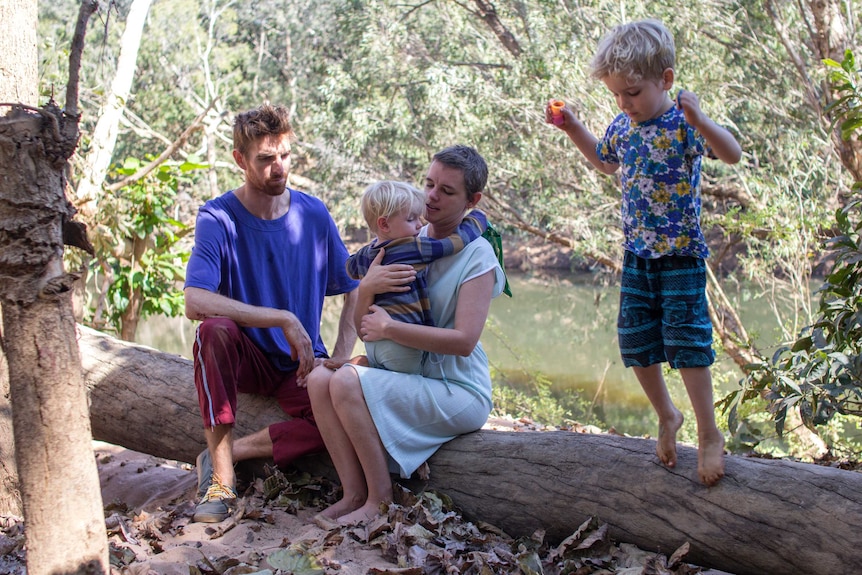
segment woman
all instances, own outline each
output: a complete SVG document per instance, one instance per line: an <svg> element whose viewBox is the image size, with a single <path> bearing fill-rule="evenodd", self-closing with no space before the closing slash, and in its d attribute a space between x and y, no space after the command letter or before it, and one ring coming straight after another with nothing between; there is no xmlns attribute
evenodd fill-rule
<svg viewBox="0 0 862 575"><path fill-rule="evenodd" d="M372 305L375 294L408 290L416 271L406 264L380 266L381 252L360 284L356 323L360 337L365 341L389 340L427 352L421 374L413 375L348 364L334 372L322 366L308 376L308 387L314 415L343 487L343 498L322 512L319 520L350 524L365 522L379 515L380 504L392 501L391 470L407 478L444 443L461 434L477 430L485 423L492 407L490 374L487 359L479 340L492 300L502 292L506 278L488 241L477 239L457 254L436 260L426 268L434 327L394 321L382 308ZM487 180L487 164L475 149L464 146L451 146L434 155L425 179L427 225L421 232L439 240L453 234L467 212L479 203Z"/></svg>

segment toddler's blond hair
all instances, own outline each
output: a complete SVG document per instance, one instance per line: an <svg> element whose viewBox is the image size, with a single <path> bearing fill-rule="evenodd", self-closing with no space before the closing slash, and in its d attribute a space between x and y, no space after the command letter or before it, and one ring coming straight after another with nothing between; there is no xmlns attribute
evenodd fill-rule
<svg viewBox="0 0 862 575"><path fill-rule="evenodd" d="M373 183L365 189L361 198L361 210L364 218L370 230L374 233L378 234L377 221L379 217L387 217L404 212L423 214L426 201L426 197L424 193L413 186L403 182L384 180Z"/></svg>

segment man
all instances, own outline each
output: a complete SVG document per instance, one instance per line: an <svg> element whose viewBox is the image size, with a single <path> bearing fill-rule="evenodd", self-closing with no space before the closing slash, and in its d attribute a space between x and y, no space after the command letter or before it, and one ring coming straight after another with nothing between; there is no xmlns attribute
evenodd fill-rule
<svg viewBox="0 0 862 575"><path fill-rule="evenodd" d="M200 321L193 350L195 379L208 449L197 458L200 501L193 521L220 522L229 516L229 505L236 497L233 463L250 458L271 457L282 466L303 455L325 449L312 414L304 379L328 355L319 333L324 296L345 294L333 359L348 359L356 339L352 320L357 282L348 277L345 265L348 254L332 219L322 201L287 187L293 133L286 107L265 105L238 115L234 123L234 159L245 175L243 186L207 202L198 212L194 247L188 264L185 291L186 316ZM275 397L290 419L234 441L237 392L254 393Z"/></svg>

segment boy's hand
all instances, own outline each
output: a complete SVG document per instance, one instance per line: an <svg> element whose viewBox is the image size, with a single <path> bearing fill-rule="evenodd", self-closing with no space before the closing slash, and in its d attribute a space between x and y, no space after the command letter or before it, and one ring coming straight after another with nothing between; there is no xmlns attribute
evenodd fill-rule
<svg viewBox="0 0 862 575"><path fill-rule="evenodd" d="M552 124L564 130L567 124L571 124L574 120L574 116L568 106L561 100L551 100L546 104L545 113L545 119L546 123Z"/></svg>
<svg viewBox="0 0 862 575"><path fill-rule="evenodd" d="M698 130L703 124L705 117L699 106L699 99L693 92L680 90L676 99L676 104L683 112L687 122Z"/></svg>
<svg viewBox="0 0 862 575"><path fill-rule="evenodd" d="M701 111L697 96L692 92L680 90L676 99L676 105L682 109L687 123L700 132L711 149L715 157L728 164L736 164L741 158L742 150L740 145L732 134L725 128L718 125Z"/></svg>

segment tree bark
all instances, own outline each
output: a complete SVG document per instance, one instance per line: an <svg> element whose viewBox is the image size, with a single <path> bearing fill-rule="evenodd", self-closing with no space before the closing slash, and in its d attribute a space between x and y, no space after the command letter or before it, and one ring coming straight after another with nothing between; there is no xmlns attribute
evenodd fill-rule
<svg viewBox="0 0 862 575"><path fill-rule="evenodd" d="M678 468L670 470L657 463L654 440L564 432L515 432L481 431L448 442L429 460L432 475L428 483L410 482L411 487L436 489L449 495L468 518L490 522L514 536L526 536L541 528L553 544L572 534L590 515L609 525L612 539L635 544L642 548L669 553L688 541L692 548L685 560L742 575L768 572L777 575L814 571L833 574L852 573L858 569L858 534L862 528L862 474L815 465L727 456L727 476L708 490L697 480L695 448L680 447ZM122 341L79 325L80 346L85 380L91 392L91 419L96 438L150 454L189 462L204 448L202 424L197 405L191 360ZM244 435L283 418L279 409L267 399L242 394L236 436ZM298 467L318 473L331 470L324 455L297 462Z"/></svg>
<svg viewBox="0 0 862 575"><path fill-rule="evenodd" d="M38 93L38 56L36 30L38 10L36 2L22 2L18 0L0 0L0 38L4 39L3 51L0 55L0 102L36 102ZM0 349L0 515L22 516L23 511L18 483L17 469L14 456L15 450L9 390L8 372L4 352Z"/></svg>
<svg viewBox="0 0 862 575"><path fill-rule="evenodd" d="M86 392L82 381L71 298L75 276L63 272L63 239L74 236L85 245L86 236L72 220L74 210L65 198L65 168L78 142L77 81L87 22L99 4L94 0L82 1L70 54L69 78L65 110L52 101L40 108L24 104L15 105L0 121L0 303L2 307L2 345L7 362L16 462L26 529L27 572L33 575L68 573L106 574L110 571L98 474L92 451ZM35 0L15 4L24 13L37 6ZM0 68L4 68L6 53L0 56Z"/></svg>
<svg viewBox="0 0 862 575"><path fill-rule="evenodd" d="M4 353L0 350L0 516L11 516L20 518L23 513L14 447L14 434L12 426L12 414L9 383L8 370ZM0 310L0 340L2 340L2 310Z"/></svg>

